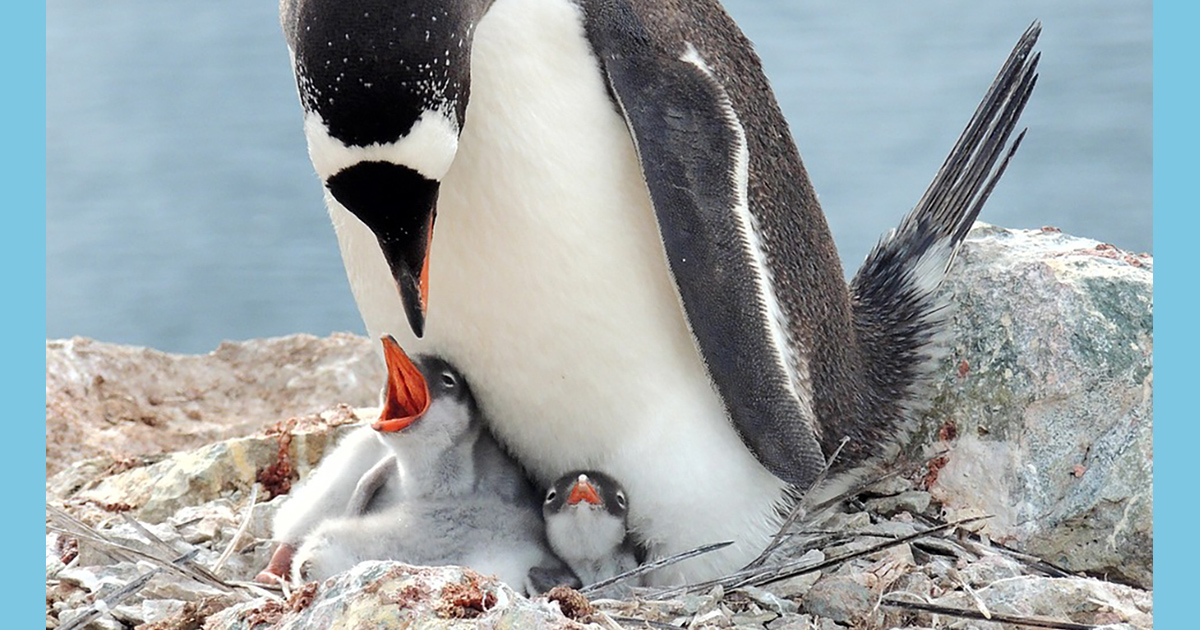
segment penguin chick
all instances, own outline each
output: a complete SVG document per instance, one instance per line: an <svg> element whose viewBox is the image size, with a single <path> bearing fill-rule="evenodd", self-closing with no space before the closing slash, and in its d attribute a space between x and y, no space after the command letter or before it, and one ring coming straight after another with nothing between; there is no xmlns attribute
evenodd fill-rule
<svg viewBox="0 0 1200 630"><path fill-rule="evenodd" d="M297 583L322 580L368 560L394 560L416 565L451 565L468 566L483 574L493 574L516 590L527 589L527 576L533 568L563 568L546 546L541 519L535 510L505 502L494 495L475 493L466 496L412 499L382 512L355 517L342 517L325 521L304 542L296 553L292 578Z"/></svg>
<svg viewBox="0 0 1200 630"><path fill-rule="evenodd" d="M627 499L622 485L606 473L595 471L575 471L558 478L548 490L542 507L548 541L552 549L570 568L586 586L638 567L634 546L627 534Z"/></svg>
<svg viewBox="0 0 1200 630"><path fill-rule="evenodd" d="M383 406L378 421L351 432L289 496L273 521L273 539L279 542L267 567L254 578L261 583L271 584L291 574L293 558L302 541L324 521L340 516L360 516L399 504L406 495L417 496L458 490L439 486L439 478L471 479L471 474L456 474L450 470L431 471L425 475L411 475L409 471L424 471L432 455L412 446L420 443L438 454L448 448L448 436L469 429L465 425L452 427L448 424L478 416L473 397L465 387L455 389L459 374L444 361L431 357L420 358L425 370L436 377L434 392L429 392L419 370L392 339L383 341L388 373ZM534 493L519 467L505 465L510 459L490 436L477 442L473 460L497 472L496 477L480 480L492 491L505 499L535 502ZM431 394L447 399L432 410L435 416L446 415L449 423L435 430L415 421L430 411ZM447 457L443 463L460 463L473 458ZM410 425L404 439L392 439ZM409 465L399 468L395 456ZM432 418L435 428L442 418Z"/></svg>
<svg viewBox="0 0 1200 630"><path fill-rule="evenodd" d="M294 554L304 538L326 519L346 513L347 501L366 473L388 456L388 451L369 426L364 426L346 435L313 472L302 483L292 490L287 499L279 508L272 525L273 538L278 544L267 567L255 577L255 581L268 584L278 581L289 575Z"/></svg>
<svg viewBox="0 0 1200 630"><path fill-rule="evenodd" d="M380 419L371 425L377 440L395 460L395 476L389 476L377 471L378 480L365 475L351 500L348 515L354 516L354 506L373 505L379 501L374 494L394 479L401 500L466 495L477 491L510 502L536 505L535 492L520 466L504 452L491 434L463 375L447 361L435 356L420 356L415 362L408 357L393 338L385 335L383 345L388 371L388 383ZM385 460L377 468L388 468Z"/></svg>
<svg viewBox="0 0 1200 630"><path fill-rule="evenodd" d="M549 549L533 491L519 465L504 453L488 430L462 374L440 358L426 356L413 363L391 337L383 337L389 377L383 412L372 427L389 454L363 475L349 499L345 516L323 522L306 538L296 554L291 576L296 581L322 580L366 560L394 560L423 565L458 564L496 575L515 589L524 587L531 567L562 568L562 564ZM398 495L398 503L375 510L380 490Z"/></svg>

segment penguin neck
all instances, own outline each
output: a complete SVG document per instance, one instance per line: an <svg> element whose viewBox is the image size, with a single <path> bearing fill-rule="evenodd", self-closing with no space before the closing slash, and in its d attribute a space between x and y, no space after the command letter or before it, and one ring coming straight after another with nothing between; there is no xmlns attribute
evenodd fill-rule
<svg viewBox="0 0 1200 630"><path fill-rule="evenodd" d="M404 443L389 442L399 461L403 492L408 498L456 496L472 492L475 486L476 469L473 451L480 434L480 430L472 430L440 448L415 441Z"/></svg>
<svg viewBox="0 0 1200 630"><path fill-rule="evenodd" d="M545 519L548 537L556 553L583 579L585 584L609 577L617 572L614 568L621 564L621 558L628 548L627 525L623 520L602 509L580 507L567 509L563 512L546 515Z"/></svg>

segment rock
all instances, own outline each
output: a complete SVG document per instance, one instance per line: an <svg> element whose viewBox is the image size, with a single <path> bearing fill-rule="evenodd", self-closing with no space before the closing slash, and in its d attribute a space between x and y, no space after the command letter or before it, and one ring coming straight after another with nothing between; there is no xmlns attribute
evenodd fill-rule
<svg viewBox="0 0 1200 630"><path fill-rule="evenodd" d="M685 613L701 617L716 609L724 597L724 589L718 585L704 595L687 595L682 598L682 608Z"/></svg>
<svg viewBox="0 0 1200 630"><path fill-rule="evenodd" d="M1151 594L1137 589L1088 578L1050 578L1030 576L1022 576L995 582L985 588L975 589L975 594L991 612L1025 616L1039 616L1083 624L1129 624L1138 630L1149 630L1153 625L1150 613L1152 606ZM950 607L975 609L977 605L974 598L963 592L954 592L933 600L933 604Z"/></svg>
<svg viewBox="0 0 1200 630"><path fill-rule="evenodd" d="M983 525L986 536L1071 570L1106 575L1150 588L1152 584L1152 363L1153 260L1149 256L1128 254L1109 246L1055 232L1008 230L981 224L970 234L942 291L957 307L952 319L952 349L942 366L925 432L913 445L923 445L939 440L950 451L932 466L927 477L932 495L945 506L947 519L986 513L995 516Z"/></svg>
<svg viewBox="0 0 1200 630"><path fill-rule="evenodd" d="M743 629L755 628L759 629L764 628L766 624L780 617L779 613L761 610L755 612L737 613L730 615L730 621L734 624L734 628Z"/></svg>
<svg viewBox="0 0 1200 630"><path fill-rule="evenodd" d="M266 483L266 493L281 493L302 475L310 471L333 444L362 420L353 410L342 407L276 426L269 433L223 441L196 449L172 454L152 464L133 467L114 474L90 461L80 462L47 482L53 499L89 502L111 512L130 512L139 519L151 523L159 523L186 507L199 505L238 493L246 494L256 481ZM287 472L266 479L265 474L283 469ZM98 475L84 483L79 483L87 474Z"/></svg>
<svg viewBox="0 0 1200 630"><path fill-rule="evenodd" d="M913 523L890 520L877 522L865 527L861 530L863 534L870 534L895 538L902 538L914 534L918 531Z"/></svg>
<svg viewBox="0 0 1200 630"><path fill-rule="evenodd" d="M154 614L146 617L157 619L157 621L149 622L137 627L136 630L198 630L202 628L207 618L213 614L227 607L229 603L219 598L208 598L195 602L185 602L182 606L166 615Z"/></svg>
<svg viewBox="0 0 1200 630"><path fill-rule="evenodd" d="M872 591L851 578L842 576L827 576L817 581L803 596L801 607L805 612L843 624L853 624L867 618L875 604L875 596Z"/></svg>
<svg viewBox="0 0 1200 630"><path fill-rule="evenodd" d="M472 627L487 627L501 629L565 629L590 627L564 617L557 606L544 600L531 600L517 594L497 579L483 577L471 570L454 567L422 568L391 562L367 562L318 584L311 584L295 594L289 602L282 604L264 598L229 608L208 618L205 630L251 630L266 622L275 630L333 630L361 628L401 628L416 624L425 629L461 628L468 619Z"/></svg>
<svg viewBox="0 0 1200 630"><path fill-rule="evenodd" d="M770 592L760 588L752 586L748 586L738 589L764 608L779 614L792 613L797 612L798 608L797 604L791 600L782 598Z"/></svg>
<svg viewBox="0 0 1200 630"><path fill-rule="evenodd" d="M820 570L799 575L780 581L772 586L772 592L789 599L801 598L823 575ZM800 556L797 561L802 563L801 566L812 566L824 561L827 557L820 549L813 549Z"/></svg>
<svg viewBox="0 0 1200 630"><path fill-rule="evenodd" d="M827 618L814 618L810 615L806 614L802 614L778 620L769 625L770 630L843 630L846 628Z"/></svg>
<svg viewBox="0 0 1200 630"><path fill-rule="evenodd" d="M921 515L929 506L931 499L930 493L923 491L909 490L894 495L870 499L865 502L868 509L885 516L890 516L903 511Z"/></svg>
<svg viewBox="0 0 1200 630"><path fill-rule="evenodd" d="M176 355L145 348L104 343L84 338L46 341L47 479L77 460L105 455L115 460L191 448L218 440L252 433L267 422L313 413L339 402L357 406L376 405L385 374L370 339L347 334L335 334L326 338L303 335L225 343L208 355Z"/></svg>
<svg viewBox="0 0 1200 630"><path fill-rule="evenodd" d="M1001 580L1016 577L1023 573L1022 568L1017 562L999 554L990 554L982 557L977 561L968 564L959 570L959 574L966 583L975 588L980 588Z"/></svg>

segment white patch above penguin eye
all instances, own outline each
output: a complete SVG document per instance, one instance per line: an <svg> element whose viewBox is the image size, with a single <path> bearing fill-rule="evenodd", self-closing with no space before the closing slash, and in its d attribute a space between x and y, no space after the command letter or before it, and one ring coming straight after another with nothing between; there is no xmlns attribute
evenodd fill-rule
<svg viewBox="0 0 1200 630"><path fill-rule="evenodd" d="M376 143L366 146L351 146L332 136L320 115L313 111L306 112L304 124L305 135L308 141L310 158L319 177L324 181L346 168L365 161L387 162L410 168L430 180L440 181L448 171L457 152L460 129L452 113L452 103L446 111L428 110L423 112L406 135L392 142Z"/></svg>
<svg viewBox="0 0 1200 630"><path fill-rule="evenodd" d="M556 498L557 494L556 490L554 488L550 488L546 495L545 502L548 503L552 502Z"/></svg>

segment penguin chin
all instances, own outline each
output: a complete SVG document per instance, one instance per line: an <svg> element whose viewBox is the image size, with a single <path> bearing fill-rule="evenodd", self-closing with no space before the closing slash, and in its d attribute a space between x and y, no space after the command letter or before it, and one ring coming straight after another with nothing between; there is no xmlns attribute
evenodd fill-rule
<svg viewBox="0 0 1200 630"><path fill-rule="evenodd" d="M626 537L626 524L603 509L589 505L587 509L582 510L570 509L559 514L553 515L546 519L547 534L557 554L568 562L592 561L609 556L623 543Z"/></svg>

